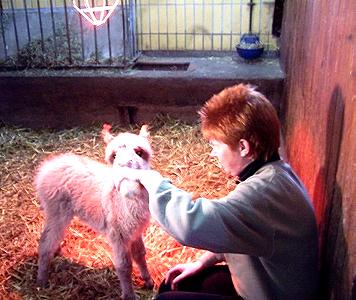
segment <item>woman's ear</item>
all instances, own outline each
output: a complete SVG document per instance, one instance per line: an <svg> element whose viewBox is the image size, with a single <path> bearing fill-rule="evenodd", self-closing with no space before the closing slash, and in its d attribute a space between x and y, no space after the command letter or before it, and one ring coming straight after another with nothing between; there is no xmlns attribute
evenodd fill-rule
<svg viewBox="0 0 356 300"><path fill-rule="evenodd" d="M244 139L240 139L239 144L239 149L241 158L242 157L246 157L246 158L250 156L251 152L250 154L250 146L248 141Z"/></svg>

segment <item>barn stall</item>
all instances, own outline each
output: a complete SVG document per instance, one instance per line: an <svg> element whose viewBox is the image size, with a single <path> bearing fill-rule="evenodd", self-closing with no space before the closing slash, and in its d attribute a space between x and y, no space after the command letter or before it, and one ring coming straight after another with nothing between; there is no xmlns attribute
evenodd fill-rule
<svg viewBox="0 0 356 300"><path fill-rule="evenodd" d="M68 2L58 1L3 1L1 5L1 72L0 76L1 98L0 110L2 123L1 132L2 185L1 206L1 294L10 299L33 298L110 298L120 295L106 242L77 221L73 223L63 244L63 255L55 259L51 287L45 291L39 291L33 286L37 266L36 253L42 219L32 186L32 180L36 165L42 157L53 152L72 151L101 160L103 148L98 133L103 122L110 122L124 130L138 130L135 125L146 121L152 124L155 153L154 167L175 180L176 184L198 194L208 197L219 197L233 187L233 182L223 176L208 155L209 150L200 137L195 112L204 101L225 87L240 82L252 82L269 98L278 110L282 122L287 158L305 183L316 210L320 235L320 299L346 299L354 297L355 283L355 204L355 138L355 79L354 60L355 46L353 34L352 1L313 3L300 1L284 3L282 28L274 27L281 19L272 19L281 11L280 1L255 1L253 12L253 31L258 33L266 50L260 59L247 61L236 54L235 47L249 27L250 1L216 1L206 2L152 1L120 2L104 25L94 26ZM167 269L179 260L193 260L200 252L178 245L154 224L150 224L145 239L148 250L148 261L157 285ZM154 119L157 113L166 113L189 122ZM141 282L136 276L137 292L143 298L152 296L151 292L140 289ZM224 184L228 190L215 191L214 183ZM189 145L194 145L201 152L190 156ZM201 176L194 176L186 170L193 166ZM198 157L207 164L197 166ZM44 132L40 127L53 128Z"/></svg>

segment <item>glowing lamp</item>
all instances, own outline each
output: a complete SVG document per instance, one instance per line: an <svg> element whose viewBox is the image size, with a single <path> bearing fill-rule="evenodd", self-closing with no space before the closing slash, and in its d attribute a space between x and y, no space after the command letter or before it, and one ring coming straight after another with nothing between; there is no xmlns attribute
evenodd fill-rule
<svg viewBox="0 0 356 300"><path fill-rule="evenodd" d="M84 0L80 7L77 4L77 0L73 0L73 7L87 20L94 25L97 26L104 24L114 11L119 2L119 0L115 0L114 4L112 5L107 5L107 1L105 0L101 0L103 5L93 6L89 3L89 0Z"/></svg>

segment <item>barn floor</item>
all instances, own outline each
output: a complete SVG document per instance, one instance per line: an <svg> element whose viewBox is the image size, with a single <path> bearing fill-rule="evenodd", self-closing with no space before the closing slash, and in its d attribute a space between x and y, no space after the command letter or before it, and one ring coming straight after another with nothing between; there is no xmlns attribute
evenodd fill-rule
<svg viewBox="0 0 356 300"><path fill-rule="evenodd" d="M27 299L52 299L107 300L120 298L119 282L112 263L112 252L104 236L96 233L77 219L73 220L66 232L65 238L61 245L61 254L52 260L49 284L48 288L38 288L35 283L37 270L37 248L44 221L33 183L37 168L44 159L57 153L71 152L103 162L105 143L100 139L101 126L82 127L66 130L38 130L1 126L0 131L0 161L2 169L0 197L0 299L14 300ZM152 168L157 170L179 187L192 193L194 198L200 196L210 199L224 196L235 187L235 180L226 176L218 166L217 162L211 157L209 144L203 140L198 126L163 118L156 118L149 126L153 151ZM201 251L181 245L161 229L152 219L144 235L144 239L147 252L146 258L151 275L155 283L155 291L168 269L181 262L193 261L201 255ZM154 291L145 290L137 268L134 264L133 277L136 294L143 300L152 299ZM127 128L114 126L113 135L126 130L137 134L139 127Z"/></svg>
<svg viewBox="0 0 356 300"><path fill-rule="evenodd" d="M111 68L56 70L32 70L0 72L0 89L2 93L2 100L0 104L0 119L5 124L25 126L35 128L43 127L64 128L108 122L126 125L130 123L138 123L150 121L157 113L168 114L186 121L193 121L197 119L196 111L206 100L226 87L242 82L253 84L270 99L278 111L280 111L282 90L284 74L277 58L264 58L251 62L247 62L234 55L195 57L191 56L167 57L162 56L158 57L144 55L140 56L133 68L125 69Z"/></svg>
<svg viewBox="0 0 356 300"><path fill-rule="evenodd" d="M233 186L233 180L224 176L209 157L210 150L200 135L198 126L172 122L168 119L157 119L157 113L168 114L179 119L195 123L197 119L196 111L206 100L226 87L240 82L251 83L267 96L280 112L284 75L277 59L266 58L249 64L234 56L214 57L163 57L141 56L136 62L135 67L127 70L118 69L72 70L29 70L0 72L0 89L1 93L0 110L0 161L4 169L1 192L5 199L0 206L0 258L0 294L9 299L113 299L120 295L118 283L110 258L110 250L104 240L80 223L74 222L69 229L67 237L62 246L63 255L53 260L50 287L41 291L34 284L37 267L37 246L43 220L33 188L33 177L38 163L48 155L58 152L70 151L97 159L102 157L103 146L98 135L104 122L108 122L122 130L131 130L138 127L126 126L135 123L148 122L152 128L152 141L155 154L152 166L174 181L179 186L200 196L211 198L225 195ZM148 263L157 287L168 268L179 262L193 260L199 253L177 244L158 228L155 224L151 224L145 236ZM135 272L134 279L137 294L143 299L152 299L153 292L140 289L142 283ZM48 131L41 128L70 129Z"/></svg>

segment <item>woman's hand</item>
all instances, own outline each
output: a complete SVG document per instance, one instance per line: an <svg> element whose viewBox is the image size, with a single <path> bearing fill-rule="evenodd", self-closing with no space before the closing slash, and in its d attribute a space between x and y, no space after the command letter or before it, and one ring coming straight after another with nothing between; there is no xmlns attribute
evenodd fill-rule
<svg viewBox="0 0 356 300"><path fill-rule="evenodd" d="M114 175L116 179L116 180L119 184L122 180L126 179L134 181L140 181L141 176L144 175L140 172L144 172L147 170L142 170L134 169L127 167L121 167L117 168L114 168Z"/></svg>
<svg viewBox="0 0 356 300"><path fill-rule="evenodd" d="M171 284L171 289L174 290L177 288L177 284L183 279L193 275L197 273L203 269L203 265L201 261L197 261L195 262L183 264L179 264L174 267L167 272L165 280L165 284Z"/></svg>
<svg viewBox="0 0 356 300"><path fill-rule="evenodd" d="M118 168L113 168L113 180L116 187L119 188L121 184L122 181L126 179L128 180L135 181L140 181L140 179L141 175L139 170L133 169L126 167L122 167Z"/></svg>
<svg viewBox="0 0 356 300"><path fill-rule="evenodd" d="M114 168L113 171L113 175L115 179L116 180L114 180L118 186L121 182L121 181L125 179L135 181L141 182L143 178L148 177L152 177L152 176L157 174L158 172L151 170L134 169L127 167L121 167L119 168Z"/></svg>
<svg viewBox="0 0 356 300"><path fill-rule="evenodd" d="M140 182L149 192L152 188L152 191L155 192L163 178L159 172L152 170L148 170L134 169L126 167L122 167L118 168L113 168L113 180L116 187L119 188L122 181L126 179L128 180Z"/></svg>

